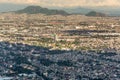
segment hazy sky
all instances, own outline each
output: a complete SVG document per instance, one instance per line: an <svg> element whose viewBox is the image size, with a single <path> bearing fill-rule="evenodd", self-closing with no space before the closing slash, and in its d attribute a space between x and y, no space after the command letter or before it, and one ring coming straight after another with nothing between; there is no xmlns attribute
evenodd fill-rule
<svg viewBox="0 0 120 80"><path fill-rule="evenodd" d="M120 0L0 0L0 3L8 3L23 4L34 4L42 6L53 6L62 7L66 7L81 6L120 6Z"/></svg>

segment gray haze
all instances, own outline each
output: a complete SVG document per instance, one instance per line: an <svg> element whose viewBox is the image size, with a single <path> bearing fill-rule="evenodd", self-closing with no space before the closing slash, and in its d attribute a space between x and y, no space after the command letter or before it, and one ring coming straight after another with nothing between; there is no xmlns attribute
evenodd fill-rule
<svg viewBox="0 0 120 80"><path fill-rule="evenodd" d="M4 12L13 11L25 8L25 7L29 5L25 4L13 4L5 3L1 3L0 6L0 12Z"/></svg>

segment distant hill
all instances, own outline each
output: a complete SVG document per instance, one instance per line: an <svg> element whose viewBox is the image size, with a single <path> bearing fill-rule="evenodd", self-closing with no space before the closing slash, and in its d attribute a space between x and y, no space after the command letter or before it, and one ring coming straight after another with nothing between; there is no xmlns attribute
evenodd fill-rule
<svg viewBox="0 0 120 80"><path fill-rule="evenodd" d="M34 14L40 13L48 15L59 15L57 14L62 15L68 15L68 13L62 10L58 10L54 9L43 8L39 6L29 6L21 10L15 11L15 13L21 13Z"/></svg>
<svg viewBox="0 0 120 80"><path fill-rule="evenodd" d="M119 7L115 6L117 7L110 6L112 7L108 6L104 6L92 7L85 7L81 6L83 7L79 6L77 7L63 7L65 8L61 7L48 7L43 9L53 10L56 11L54 10L58 11L56 13L60 12L59 11L65 14L67 13L68 15L68 13L71 14L83 14L84 15L90 12L91 11L101 12L109 15L110 16L120 16L120 7L118 6ZM28 11L24 9L28 6L32 6L31 5L25 4L19 4L5 3L0 3L0 13L3 12L8 12L13 11L17 12L18 10L18 13L22 13L25 12L30 13L28 12L33 13L31 12L35 13L39 13L37 12L32 12L34 11L29 12L31 11L27 12ZM55 15L55 12L54 13Z"/></svg>
<svg viewBox="0 0 120 80"><path fill-rule="evenodd" d="M81 7L73 7L69 8L60 8L60 9L65 11L71 14L86 14L91 11L92 11L92 9Z"/></svg>
<svg viewBox="0 0 120 80"><path fill-rule="evenodd" d="M103 13L92 11L88 13L87 12L86 16L90 16L99 17L105 17L109 15Z"/></svg>
<svg viewBox="0 0 120 80"><path fill-rule="evenodd" d="M92 11L100 12L108 14L110 16L120 16L120 7L118 6L119 7L115 6L117 7L109 6L100 6L96 7L88 7L92 9Z"/></svg>
<svg viewBox="0 0 120 80"><path fill-rule="evenodd" d="M100 6L98 7L71 7L61 8L57 8L55 9L60 9L65 11L71 14L83 14L84 15L92 11L101 12L102 12L109 15L110 16L120 16L120 7L112 7L108 6L110 7L104 6Z"/></svg>

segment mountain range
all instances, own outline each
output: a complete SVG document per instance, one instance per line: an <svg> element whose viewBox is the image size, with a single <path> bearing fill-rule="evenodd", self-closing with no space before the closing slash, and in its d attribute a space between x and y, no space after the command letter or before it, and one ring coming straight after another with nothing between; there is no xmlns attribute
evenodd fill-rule
<svg viewBox="0 0 120 80"><path fill-rule="evenodd" d="M69 13L80 14L86 14L92 11L103 13L104 13L110 16L120 16L120 7L112 7L108 6L110 7L104 6L100 6L96 7L74 7L68 8L70 7L66 8L57 8L60 9L64 10Z"/></svg>
<svg viewBox="0 0 120 80"><path fill-rule="evenodd" d="M23 13L32 14L36 14L40 13L48 15L59 15L57 14L62 15L68 15L70 14L62 10L52 9L45 8L38 6L29 6L25 8L20 10L14 11L16 13Z"/></svg>
<svg viewBox="0 0 120 80"><path fill-rule="evenodd" d="M107 14L111 16L120 16L120 8L119 10L120 7L112 7L108 6L110 7L102 6L98 6L100 7L67 7L63 8L55 7L50 7L47 9L53 9L59 11L60 10L61 12L61 10L66 12L70 14L86 14L90 12L91 11L93 11ZM28 6L30 6L30 5L16 4L0 4L0 12L16 11L18 11L23 9ZM22 12L21 10L20 12Z"/></svg>
<svg viewBox="0 0 120 80"><path fill-rule="evenodd" d="M110 16L104 13L97 12L93 11L90 12L86 14L86 16L90 16L101 17L105 17Z"/></svg>
<svg viewBox="0 0 120 80"><path fill-rule="evenodd" d="M41 14L52 15L65 15L76 14L76 13L73 13L67 12L64 10L51 9L45 8L38 6L29 6L25 8L20 10L14 11L13 12L21 14L20 13L34 14L43 13ZM95 16L100 17L106 17L107 15L103 13L92 11L89 12L85 15L88 16L94 16L97 17ZM80 13L77 13L77 15L78 14ZM84 12L84 14L85 14L85 13Z"/></svg>

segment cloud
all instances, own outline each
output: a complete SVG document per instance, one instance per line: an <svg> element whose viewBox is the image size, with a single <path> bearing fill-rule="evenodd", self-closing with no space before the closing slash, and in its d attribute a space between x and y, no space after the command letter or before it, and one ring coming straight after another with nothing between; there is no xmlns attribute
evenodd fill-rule
<svg viewBox="0 0 120 80"><path fill-rule="evenodd" d="M0 0L0 3L9 3L22 4L34 4L40 1L38 0Z"/></svg>
<svg viewBox="0 0 120 80"><path fill-rule="evenodd" d="M8 3L23 4L33 4L43 6L51 6L66 7L81 6L120 6L120 0L0 0L0 3Z"/></svg>

